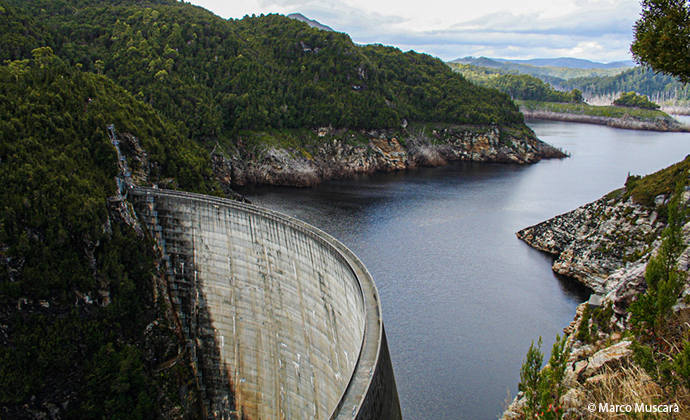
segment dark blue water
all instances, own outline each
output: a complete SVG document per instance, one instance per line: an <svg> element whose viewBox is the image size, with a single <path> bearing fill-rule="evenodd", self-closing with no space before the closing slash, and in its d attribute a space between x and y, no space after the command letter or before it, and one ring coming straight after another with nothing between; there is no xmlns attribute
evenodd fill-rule
<svg viewBox="0 0 690 420"><path fill-rule="evenodd" d="M328 232L350 247L364 262L376 281L382 300L384 320L405 420L438 419L494 419L502 412L508 393L511 399L517 391L520 365L531 342L542 335L547 356L555 337L572 320L576 306L588 297L588 291L567 279L556 277L551 270L552 258L529 247L514 237L518 230L597 199L624 184L627 174L648 174L683 159L690 151L690 134L638 132L584 124L532 121L528 122L541 139L572 153L571 159L543 161L533 166L465 163L406 172L365 176L325 184L311 189L279 188L257 188L240 191L255 203L304 220Z"/></svg>

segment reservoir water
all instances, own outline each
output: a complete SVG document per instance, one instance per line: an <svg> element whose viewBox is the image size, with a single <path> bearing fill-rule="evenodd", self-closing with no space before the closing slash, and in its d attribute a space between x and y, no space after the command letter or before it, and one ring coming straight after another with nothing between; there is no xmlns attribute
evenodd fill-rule
<svg viewBox="0 0 690 420"><path fill-rule="evenodd" d="M690 151L690 134L629 131L594 125L540 121L527 121L540 138L571 153L571 158L545 161L532 165L460 163L438 168L364 176L326 183L310 189L265 187L249 188L239 191L256 204L296 217L327 231L353 250L373 274L381 296L383 315L404 418L408 420L437 419L496 419L517 391L520 367L530 343L542 335L546 357L557 334L572 320L577 305L587 299L588 291L568 279L558 277L551 270L552 258L527 246L517 239L514 232L597 199L624 184L628 174L648 174L683 159Z"/></svg>

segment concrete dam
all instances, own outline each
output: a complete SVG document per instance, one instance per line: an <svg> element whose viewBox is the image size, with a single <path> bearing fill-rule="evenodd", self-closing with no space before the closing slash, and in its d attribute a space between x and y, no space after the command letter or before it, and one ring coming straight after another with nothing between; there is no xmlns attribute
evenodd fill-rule
<svg viewBox="0 0 690 420"><path fill-rule="evenodd" d="M402 419L400 406L382 318L378 292L368 271L355 255L331 236L305 223L256 206L204 195L157 189L130 189L127 194L141 221L150 231L162 253L173 305L185 337L205 415L215 419Z"/></svg>

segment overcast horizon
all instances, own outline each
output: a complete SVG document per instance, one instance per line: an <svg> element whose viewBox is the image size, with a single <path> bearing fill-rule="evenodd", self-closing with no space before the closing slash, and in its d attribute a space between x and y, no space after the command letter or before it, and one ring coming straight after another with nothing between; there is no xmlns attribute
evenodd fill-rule
<svg viewBox="0 0 690 420"><path fill-rule="evenodd" d="M572 57L605 63L631 60L629 49L632 38L632 28L642 9L637 0L568 0L556 3L549 0L531 0L522 3L506 0L491 0L474 4L450 3L445 0L427 0L423 2L408 0L241 0L230 2L223 0L192 0L191 3L201 6L224 18L241 18L247 15L275 13L284 14L299 13L337 31L349 34L354 42L361 44L380 44L394 46L404 51L412 50L429 54L447 61L468 56L513 59Z"/></svg>

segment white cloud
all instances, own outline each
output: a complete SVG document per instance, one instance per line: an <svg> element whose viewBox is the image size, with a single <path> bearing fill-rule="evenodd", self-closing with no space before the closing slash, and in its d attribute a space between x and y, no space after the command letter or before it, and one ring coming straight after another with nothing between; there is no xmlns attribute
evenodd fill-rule
<svg viewBox="0 0 690 420"><path fill-rule="evenodd" d="M348 33L358 43L378 43L395 46L403 50L415 49L448 60L469 55L511 58L524 58L570 56L599 61L613 61L629 59L629 45L632 39L632 27L640 12L638 0L569 0L555 2L551 0L530 0L526 2L516 2L512 0L490 0L482 2L449 2L445 0L297 0L242 0L230 2L217 0L194 0L192 1L224 17L240 18L247 14L274 13L288 14L298 12L340 31Z"/></svg>

